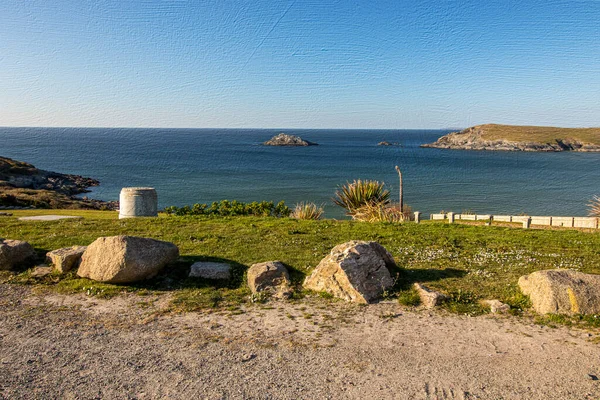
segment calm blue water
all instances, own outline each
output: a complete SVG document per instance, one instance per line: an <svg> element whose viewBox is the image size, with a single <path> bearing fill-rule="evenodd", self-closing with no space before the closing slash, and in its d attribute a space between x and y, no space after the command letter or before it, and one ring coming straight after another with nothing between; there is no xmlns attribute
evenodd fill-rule
<svg viewBox="0 0 600 400"><path fill-rule="evenodd" d="M404 174L405 203L425 213L469 210L481 213L522 213L548 215L587 215L587 203L594 194L600 194L600 153L559 153L487 152L428 149L419 148L420 144L433 141L449 131L431 130L325 130L185 129L25 128L0 128L0 155L32 163L38 168L93 177L101 181L101 186L94 188L90 197L117 201L121 187L134 186L151 186L157 189L160 207L210 202L223 199L236 199L241 201L284 200L290 205L303 201L312 201L326 206L326 217L339 218L344 213L330 201L338 185L357 178L383 180L397 199L398 181L394 166L399 164ZM260 144L281 131L302 136L321 145L302 148L268 147ZM382 140L402 143L402 147L376 146Z"/></svg>

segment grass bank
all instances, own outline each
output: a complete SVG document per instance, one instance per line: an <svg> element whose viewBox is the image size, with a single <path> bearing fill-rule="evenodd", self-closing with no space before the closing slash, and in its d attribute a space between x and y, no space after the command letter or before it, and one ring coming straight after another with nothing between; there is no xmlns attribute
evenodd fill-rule
<svg viewBox="0 0 600 400"><path fill-rule="evenodd" d="M244 279L245 270L254 263L271 260L280 260L290 268L293 280L299 289L303 279L335 245L351 240L375 240L390 251L401 268L397 285L388 295L407 303L412 301L410 285L417 281L450 295L451 300L446 306L450 311L474 314L482 312L477 300L496 298L518 310L527 307L528 301L516 287L519 276L538 270L554 268L569 268L588 273L600 273L600 233L571 230L530 230L501 226L479 226L433 222L396 224L330 220L304 221L287 218L257 217L189 217L166 216L119 220L116 212L102 211L47 210L13 211L13 217L0 217L0 237L25 240L34 246L42 258L45 252L65 246L88 245L98 237L123 234L150 237L175 243L180 248L181 262L152 280L131 285L109 285L78 278L73 272L64 276L54 275L40 279L30 277L30 271L3 272L0 281L39 285L65 293L83 292L89 295L107 297L123 292L170 292L174 294L172 310L194 310L216 307L235 308L249 300L250 294ZM234 271L231 281L219 284L186 277L191 262L206 260L230 262ZM17 216L45 214L82 215L82 219L45 222L19 221Z"/></svg>

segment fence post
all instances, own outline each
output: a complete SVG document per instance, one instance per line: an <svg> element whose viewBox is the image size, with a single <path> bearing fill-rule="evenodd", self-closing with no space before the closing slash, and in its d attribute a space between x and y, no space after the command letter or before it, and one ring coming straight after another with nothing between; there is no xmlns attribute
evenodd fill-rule
<svg viewBox="0 0 600 400"><path fill-rule="evenodd" d="M531 226L531 217L527 217L527 218L523 220L523 228L525 229L529 229Z"/></svg>
<svg viewBox="0 0 600 400"><path fill-rule="evenodd" d="M454 212L449 212L448 214L447 212L448 222L448 223L452 223L451 224L455 222L455 217Z"/></svg>
<svg viewBox="0 0 600 400"><path fill-rule="evenodd" d="M420 223L421 212L417 211L415 211L414 214L414 219L415 223Z"/></svg>

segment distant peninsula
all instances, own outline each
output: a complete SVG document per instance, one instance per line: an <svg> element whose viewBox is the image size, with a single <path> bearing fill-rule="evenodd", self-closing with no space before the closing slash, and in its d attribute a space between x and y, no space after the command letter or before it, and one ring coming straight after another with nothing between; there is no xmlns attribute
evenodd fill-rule
<svg viewBox="0 0 600 400"><path fill-rule="evenodd" d="M283 133L279 133L279 134L273 137L269 140L263 143L264 145L271 146L313 146L319 144L305 140L298 136Z"/></svg>
<svg viewBox="0 0 600 400"><path fill-rule="evenodd" d="M474 150L548 152L570 151L585 152L600 152L600 128L566 128L535 126L525 126L490 124L472 126L459 132L453 132L441 137L436 142L422 145L420 147L432 148Z"/></svg>
<svg viewBox="0 0 600 400"><path fill-rule="evenodd" d="M0 156L0 206L5 207L65 208L74 209L106 209L113 210L117 208L117 202L112 202L76 197L77 195L89 192L88 187L100 185L98 180L77 175L73 175L41 170L28 163Z"/></svg>

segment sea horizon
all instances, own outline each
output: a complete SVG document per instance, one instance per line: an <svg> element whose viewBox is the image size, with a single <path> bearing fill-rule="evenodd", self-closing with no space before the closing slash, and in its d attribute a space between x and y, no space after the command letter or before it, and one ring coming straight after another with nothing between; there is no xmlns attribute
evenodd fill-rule
<svg viewBox="0 0 600 400"><path fill-rule="evenodd" d="M3 149L1 155L30 163L41 169L90 177L100 180L100 186L91 188L88 197L104 200L117 200L121 187L148 186L157 188L160 208L213 202L224 199L244 201L285 201L289 206L308 201L325 206L325 218L344 218L344 210L332 204L331 199L340 186L355 179L372 179L385 182L393 201L397 201L398 177L394 167L399 165L404 175L405 203L426 215L442 211L473 212L482 214L587 215L587 205L600 181L600 174L595 167L600 155L568 152L546 153L471 151L419 148L421 144L432 142L455 129L362 129L224 128L162 128L2 127L0 133ZM320 145L304 148L264 147L261 143L280 132L297 135ZM377 146L380 141L398 142L401 146Z"/></svg>

